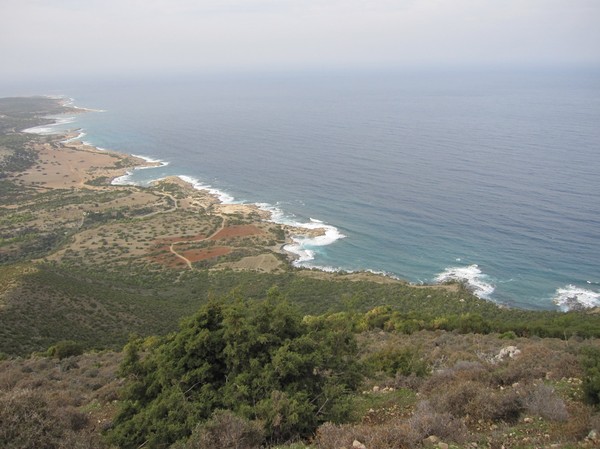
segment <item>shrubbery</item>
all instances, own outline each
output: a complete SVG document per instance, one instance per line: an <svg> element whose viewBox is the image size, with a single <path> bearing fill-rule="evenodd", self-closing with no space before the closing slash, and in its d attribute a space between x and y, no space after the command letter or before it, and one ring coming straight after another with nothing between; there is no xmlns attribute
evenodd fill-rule
<svg viewBox="0 0 600 449"><path fill-rule="evenodd" d="M26 389L17 389L4 393L0 391L0 446L4 449L94 449L103 447L102 443L96 438L84 432L79 432L87 423L87 416L72 408L64 408L60 409L50 405L42 393Z"/></svg>
<svg viewBox="0 0 600 449"><path fill-rule="evenodd" d="M123 448L160 447L187 438L198 423L207 422L217 409L229 410L243 419L262 421L266 438L270 441L281 441L310 434L322 423L329 420L338 421L345 418L349 412L345 393L358 387L361 375L355 359L356 345L353 334L344 326L332 327L318 321L310 325L303 321L300 314L274 291L266 300L251 302L242 300L212 301L183 323L179 332L165 338L145 354L141 353L142 343L139 339L128 344L121 372L129 378L121 410L109 435L110 441Z"/></svg>
<svg viewBox="0 0 600 449"><path fill-rule="evenodd" d="M376 371L380 371L392 377L397 375L406 376L414 375L418 377L423 377L428 374L429 368L427 364L421 357L418 351L411 348L404 349L388 347L368 357L367 364Z"/></svg>
<svg viewBox="0 0 600 449"><path fill-rule="evenodd" d="M53 356L61 360L68 357L77 356L83 354L84 350L83 346L79 343L71 340L64 340L57 343L53 346L48 349L48 355Z"/></svg>
<svg viewBox="0 0 600 449"><path fill-rule="evenodd" d="M596 406L600 406L600 348L592 347L590 346L583 351L583 358L582 363L584 370L583 386L585 397L588 403Z"/></svg>

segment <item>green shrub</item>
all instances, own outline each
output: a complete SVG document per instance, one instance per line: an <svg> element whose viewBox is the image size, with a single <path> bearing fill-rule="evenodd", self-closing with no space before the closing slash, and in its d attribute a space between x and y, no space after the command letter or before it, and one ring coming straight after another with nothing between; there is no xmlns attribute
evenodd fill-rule
<svg viewBox="0 0 600 449"><path fill-rule="evenodd" d="M416 350L412 348L406 348L400 349L393 347L389 347L374 354L367 359L367 365L376 371L383 372L391 376L402 375L404 376L415 375L419 377L425 377L429 372L429 366L422 358L420 353Z"/></svg>
<svg viewBox="0 0 600 449"><path fill-rule="evenodd" d="M583 388L586 401L591 404L596 406L600 406L600 348L592 347L587 347L582 352L582 365L584 369Z"/></svg>
<svg viewBox="0 0 600 449"><path fill-rule="evenodd" d="M48 350L49 355L53 356L61 360L68 357L77 356L83 354L84 350L83 346L79 343L71 340L64 340L57 343Z"/></svg>
<svg viewBox="0 0 600 449"><path fill-rule="evenodd" d="M154 447L166 446L189 436L196 424L207 421L217 409L229 410L246 419L261 420L264 424L266 437L271 441L284 441L312 433L322 421L343 419L349 412L345 398L347 391L356 389L361 379L356 360L356 346L354 335L344 328L335 328L319 322L312 326L302 321L300 313L275 292L271 292L266 300L258 301L228 300L212 301L182 323L180 332L164 338L162 342L149 349L143 358L138 355L142 347L142 340L133 341L128 345L121 373L128 377L121 409L108 436L110 441L121 448Z"/></svg>

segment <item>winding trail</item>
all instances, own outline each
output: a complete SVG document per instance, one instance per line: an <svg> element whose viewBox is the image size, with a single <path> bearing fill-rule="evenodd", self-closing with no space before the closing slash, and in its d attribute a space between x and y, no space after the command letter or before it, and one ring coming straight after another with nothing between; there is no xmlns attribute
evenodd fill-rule
<svg viewBox="0 0 600 449"><path fill-rule="evenodd" d="M226 226L226 219L222 214L217 215L221 218L221 225L210 235L206 237L190 240L174 242L170 244L169 249L170 252L185 262L190 270L194 270L193 266L191 261L183 255L177 252L174 248L175 245L180 244L185 244L202 242L211 239L224 229Z"/></svg>
<svg viewBox="0 0 600 449"><path fill-rule="evenodd" d="M176 212L179 208L178 202L177 200L174 196L170 194L165 192L158 191L152 193L157 194L164 197L167 197L172 200L174 206L167 210L159 210L152 212L149 213L139 217L140 218L147 218L155 215Z"/></svg>

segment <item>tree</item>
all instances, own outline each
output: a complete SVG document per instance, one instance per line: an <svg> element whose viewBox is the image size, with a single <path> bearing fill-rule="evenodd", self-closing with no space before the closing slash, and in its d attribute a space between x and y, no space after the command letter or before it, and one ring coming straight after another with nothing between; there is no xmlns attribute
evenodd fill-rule
<svg viewBox="0 0 600 449"><path fill-rule="evenodd" d="M210 302L182 324L179 332L164 338L162 342L144 354L139 343L131 342L126 349L127 357L120 370L128 379L121 408L108 438L121 448L163 447L189 436L196 425L209 419L217 409L228 410L243 418L263 423L265 434L272 442L309 434L320 424L328 420L339 421L348 414L344 394L356 388L361 378L355 357L356 345L353 334L345 326L331 326L320 322L308 323L276 290L272 290L265 300L252 302L238 298Z"/></svg>

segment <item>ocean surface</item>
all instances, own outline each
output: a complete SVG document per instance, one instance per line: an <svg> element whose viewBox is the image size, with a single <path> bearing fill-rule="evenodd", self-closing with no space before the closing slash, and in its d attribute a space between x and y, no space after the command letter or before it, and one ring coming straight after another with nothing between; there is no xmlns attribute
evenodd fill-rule
<svg viewBox="0 0 600 449"><path fill-rule="evenodd" d="M600 305L600 71L539 71L303 73L296 74L193 76L129 81L105 80L46 88L38 94L58 94L73 98L75 105L99 110L64 120L53 129L82 129L81 139L96 146L164 161L160 168L137 170L118 182L144 183L169 175L183 175L198 185L215 189L225 201L258 203L274 212L274 220L311 227L327 224L327 235L315 240L298 240L288 248L298 255L297 265L328 270L372 270L418 283L434 283L454 278L466 281L478 296L503 304L534 309L567 309L576 305Z"/></svg>

